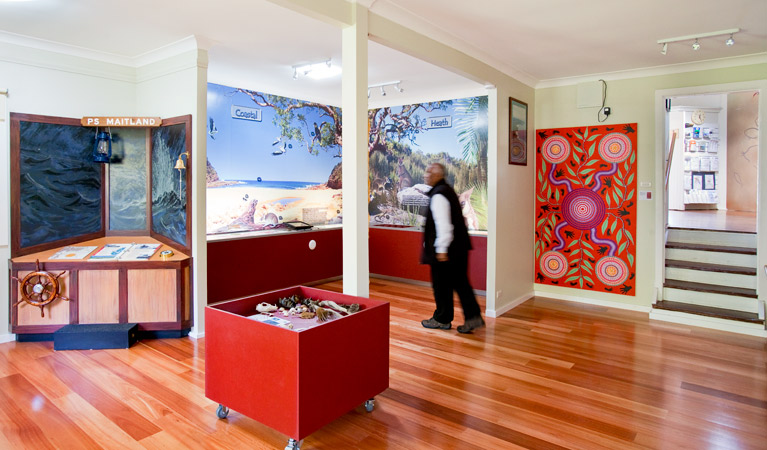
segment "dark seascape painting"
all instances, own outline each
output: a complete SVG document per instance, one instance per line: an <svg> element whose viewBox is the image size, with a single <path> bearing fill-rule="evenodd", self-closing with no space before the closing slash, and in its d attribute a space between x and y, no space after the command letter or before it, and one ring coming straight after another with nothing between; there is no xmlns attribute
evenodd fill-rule
<svg viewBox="0 0 767 450"><path fill-rule="evenodd" d="M186 134L185 123L160 127L152 131L152 231L186 246L186 170L173 169L180 154L186 152ZM188 166L187 158L183 157L184 163Z"/></svg>
<svg viewBox="0 0 767 450"><path fill-rule="evenodd" d="M21 121L20 126L20 212L21 221L20 238L21 247L33 246L100 231L102 218L101 165L92 161L94 130L78 126L28 122Z"/></svg>
<svg viewBox="0 0 767 450"><path fill-rule="evenodd" d="M112 157L109 168L109 196L110 201L109 216L109 229L115 231L147 230L147 216L146 211L147 201L146 158L146 128L121 128L113 131Z"/></svg>

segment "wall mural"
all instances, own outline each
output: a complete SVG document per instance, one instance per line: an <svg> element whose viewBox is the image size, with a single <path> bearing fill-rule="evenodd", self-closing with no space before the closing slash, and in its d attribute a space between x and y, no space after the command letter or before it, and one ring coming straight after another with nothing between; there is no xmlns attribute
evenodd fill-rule
<svg viewBox="0 0 767 450"><path fill-rule="evenodd" d="M631 295L635 295L636 213L636 175L637 123L616 125L537 130L536 145L536 210L535 241L536 283Z"/></svg>
<svg viewBox="0 0 767 450"><path fill-rule="evenodd" d="M186 175L173 168L180 154L186 151L186 125L182 123L152 129L151 135L152 145L152 231L169 238L183 245L187 244L186 233Z"/></svg>
<svg viewBox="0 0 767 450"><path fill-rule="evenodd" d="M285 221L298 220L315 225L341 224L342 218L341 141L341 109L333 106L238 88L209 83L208 87L207 194L207 233L212 234L280 228Z"/></svg>
<svg viewBox="0 0 767 450"><path fill-rule="evenodd" d="M110 188L109 197L109 229L114 231L147 230L147 216L146 212L147 196L146 164L147 154L147 130L143 128L121 128L112 130L112 155L109 167Z"/></svg>
<svg viewBox="0 0 767 450"><path fill-rule="evenodd" d="M369 142L369 172L370 194L368 211L371 225L394 226L410 226L422 224L421 208L428 205L429 200L426 194L430 188L423 183L423 175L427 166L434 161L444 164L447 170L447 180L458 194L469 230L487 230L487 198L488 102L487 95L467 98L383 108L370 110L368 114L370 131Z"/></svg>
<svg viewBox="0 0 767 450"><path fill-rule="evenodd" d="M102 218L101 164L93 162L92 154L94 137L94 130L78 126L20 121L19 131L20 169L20 213L21 219L20 240L22 248L101 231Z"/></svg>

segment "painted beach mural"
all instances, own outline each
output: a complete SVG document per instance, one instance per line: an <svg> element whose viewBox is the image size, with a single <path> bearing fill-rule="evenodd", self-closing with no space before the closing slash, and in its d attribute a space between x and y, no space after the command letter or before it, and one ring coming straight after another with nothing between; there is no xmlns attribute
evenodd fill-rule
<svg viewBox="0 0 767 450"><path fill-rule="evenodd" d="M186 152L186 127L184 123L154 128L151 133L152 145L152 228L154 232L167 237L185 246L187 242L186 217L186 174L182 174L174 166L180 154Z"/></svg>
<svg viewBox="0 0 767 450"><path fill-rule="evenodd" d="M22 248L101 231L102 217L101 165L92 161L94 130L78 126L20 121L20 208L21 224L20 235Z"/></svg>
<svg viewBox="0 0 767 450"><path fill-rule="evenodd" d="M283 222L297 220L316 225L340 224L342 220L341 167L341 109L333 106L243 89L208 83L207 190L207 234L265 230L283 227Z"/></svg>
<svg viewBox="0 0 767 450"><path fill-rule="evenodd" d="M536 283L635 296L636 278L636 223L637 207L636 181L637 123L536 130L536 211L535 240Z"/></svg>
<svg viewBox="0 0 767 450"><path fill-rule="evenodd" d="M446 178L458 194L469 230L487 230L487 207L488 96L478 96L466 98L375 109L369 111L369 173L370 193L368 209L371 225L390 226L414 226L423 224L422 208L428 205L429 200L426 194L430 188L422 182L426 167L433 162L441 162L446 168Z"/></svg>

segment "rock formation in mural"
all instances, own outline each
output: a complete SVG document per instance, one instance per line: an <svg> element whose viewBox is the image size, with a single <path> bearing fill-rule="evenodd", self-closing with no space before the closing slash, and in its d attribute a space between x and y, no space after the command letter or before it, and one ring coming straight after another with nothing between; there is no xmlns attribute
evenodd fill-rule
<svg viewBox="0 0 767 450"><path fill-rule="evenodd" d="M635 295L636 213L636 164L637 124L537 130L536 145L536 212L535 235L536 283L630 295Z"/></svg>

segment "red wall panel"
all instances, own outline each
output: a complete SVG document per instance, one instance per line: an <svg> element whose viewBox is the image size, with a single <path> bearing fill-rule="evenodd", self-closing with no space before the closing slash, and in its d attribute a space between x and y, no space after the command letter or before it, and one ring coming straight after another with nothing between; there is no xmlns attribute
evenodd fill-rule
<svg viewBox="0 0 767 450"><path fill-rule="evenodd" d="M417 231L375 228L370 228L370 273L426 282L431 282L429 266L420 264L420 254L422 247L422 233ZM474 289L479 290L486 290L487 262L487 240L485 236L471 236L472 248L469 254L469 279Z"/></svg>
<svg viewBox="0 0 767 450"><path fill-rule="evenodd" d="M342 230L338 228L329 230L296 232L255 238L208 242L208 303L231 299L297 285L305 284L342 275ZM316 243L316 249L310 250L308 244L313 239Z"/></svg>

